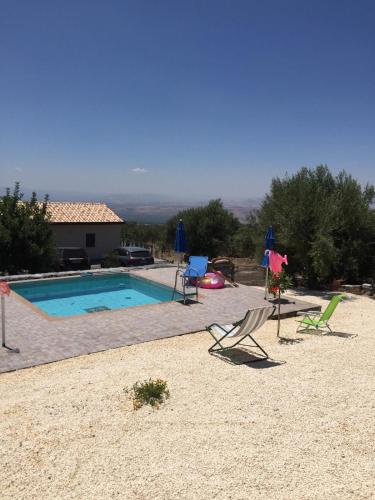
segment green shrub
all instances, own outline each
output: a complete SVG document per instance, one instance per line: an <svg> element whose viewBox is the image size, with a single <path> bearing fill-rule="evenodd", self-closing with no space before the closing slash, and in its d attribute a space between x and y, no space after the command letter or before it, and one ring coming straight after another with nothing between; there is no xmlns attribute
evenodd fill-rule
<svg viewBox="0 0 375 500"><path fill-rule="evenodd" d="M292 278L284 270L278 273L270 272L268 276L268 289L269 293L271 293L276 297L280 290L280 294L285 293L288 289L292 287L293 283Z"/></svg>
<svg viewBox="0 0 375 500"><path fill-rule="evenodd" d="M221 255L227 255L230 250L230 244L232 238L240 227L240 223L238 219L224 207L221 199L211 200L206 206L196 207L181 211L167 222L166 229L167 241L173 248L176 232L177 220L182 219L186 229L188 249L190 255L207 255L211 258Z"/></svg>
<svg viewBox="0 0 375 500"><path fill-rule="evenodd" d="M112 253L107 254L104 259L102 263L102 267L105 268L120 267L121 265L120 261L119 260L115 254L111 252Z"/></svg>
<svg viewBox="0 0 375 500"><path fill-rule="evenodd" d="M126 389L125 388L125 392L130 394L132 398L133 404L134 409L138 409L144 405L147 404L156 409L158 409L163 402L171 396L167 387L167 382L160 379L152 380L151 378L142 382L136 382L130 390Z"/></svg>
<svg viewBox="0 0 375 500"><path fill-rule="evenodd" d="M4 196L0 196L0 274L5 273L13 274L25 272L33 273L50 271L54 269L56 264L56 250L53 237L52 227L49 220L48 203L48 196L46 195L43 202L39 202L35 193L33 193L30 200L23 200L23 195L20 190L20 186L17 182L12 193L8 187Z"/></svg>
<svg viewBox="0 0 375 500"><path fill-rule="evenodd" d="M371 185L362 186L358 181L344 171L334 176L327 167L321 165L314 169L303 168L293 175L282 178L277 177L272 180L270 192L265 198L259 212L259 221L263 234L271 223L276 234L277 250L280 254L288 253L288 273L293 274L302 274L308 287L319 287L324 284L331 283L334 278L344 279L351 283L360 283L367 278L369 269L375 269L375 212L373 203L375 199L375 188Z"/></svg>

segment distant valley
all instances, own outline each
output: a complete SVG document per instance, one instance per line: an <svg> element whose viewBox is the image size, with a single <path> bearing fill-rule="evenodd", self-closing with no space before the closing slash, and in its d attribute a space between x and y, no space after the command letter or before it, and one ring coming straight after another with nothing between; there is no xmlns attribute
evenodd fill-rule
<svg viewBox="0 0 375 500"><path fill-rule="evenodd" d="M174 197L166 195L160 195L145 193L111 194L79 192L71 192L52 190L36 189L37 193L38 199L42 200L46 191L51 201L92 202L104 202L126 221L133 221L146 224L159 224L164 223L180 211L194 207L201 206L208 203L209 199L189 199L189 197ZM260 206L262 198L236 199L225 199L224 197L223 202L225 207L229 210L242 222L246 222L247 216L251 210ZM22 189L27 200L31 195L32 189ZM5 188L0 188L1 192L0 196L5 193Z"/></svg>
<svg viewBox="0 0 375 500"><path fill-rule="evenodd" d="M180 211L205 204L206 202L186 204L188 203L164 204L160 203L149 204L129 205L125 204L108 202L108 205L125 220L130 221L134 221L140 223L158 224L164 223ZM224 201L224 206L234 214L241 222L245 222L251 210L259 206L259 202L252 201L239 203L238 204L228 203Z"/></svg>

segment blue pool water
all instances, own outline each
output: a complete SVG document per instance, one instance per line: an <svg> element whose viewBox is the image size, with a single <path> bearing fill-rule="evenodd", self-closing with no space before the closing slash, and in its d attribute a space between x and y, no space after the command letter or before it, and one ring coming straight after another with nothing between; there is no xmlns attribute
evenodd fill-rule
<svg viewBox="0 0 375 500"><path fill-rule="evenodd" d="M109 310L119 309L142 305L160 303L172 300L173 289L132 275L127 272L107 275L88 275L71 278L64 278L11 284L11 289L50 316L55 317L67 317ZM180 300L182 296L176 292L174 300Z"/></svg>

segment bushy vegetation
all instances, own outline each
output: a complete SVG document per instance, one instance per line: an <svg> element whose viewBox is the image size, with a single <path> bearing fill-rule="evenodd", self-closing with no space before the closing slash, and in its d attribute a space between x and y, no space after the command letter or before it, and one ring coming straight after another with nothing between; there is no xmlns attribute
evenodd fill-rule
<svg viewBox="0 0 375 500"><path fill-rule="evenodd" d="M143 224L132 221L125 221L123 225L121 238L124 244L148 244L153 245L157 244L161 245L165 244L166 236L166 228L165 224Z"/></svg>
<svg viewBox="0 0 375 500"><path fill-rule="evenodd" d="M335 177L325 165L314 169L302 168L296 174L282 178L277 177L272 180L270 191L266 196L259 210L251 213L246 224L241 224L233 214L225 209L220 199L210 201L207 205L181 211L165 224L138 224L134 222L125 222L123 232L123 243L149 244L160 252L173 251L177 221L183 219L188 239L188 254L207 255L212 258L222 255L237 257L256 257L260 262L264 236L269 225L273 225L277 241L276 251L288 254L288 274L302 274L307 284L313 287L330 282L333 278L344 279L352 283L368 279L375 279L375 212L373 206L375 195L374 187L369 185L363 187L350 175L343 171ZM0 200L0 273L16 273L21 271L40 272L54 268L55 252L51 227L48 222L47 206L48 196L40 204L34 193L29 201L25 201L17 183L12 194L9 189ZM115 265L115 259L110 255L107 260L106 265Z"/></svg>
<svg viewBox="0 0 375 500"><path fill-rule="evenodd" d="M121 264L117 256L112 252L111 252L107 254L101 264L101 267L106 268L110 268L119 267L122 265Z"/></svg>
<svg viewBox="0 0 375 500"><path fill-rule="evenodd" d="M149 405L156 409L158 409L165 400L169 398L170 393L167 387L167 382L161 379L152 380L151 378L142 382L136 382L130 390L126 388L124 389L126 393L130 394L133 402L134 409L138 409L144 405Z"/></svg>
<svg viewBox="0 0 375 500"><path fill-rule="evenodd" d="M224 208L220 199L210 201L206 206L193 208L182 211L172 218L167 223L167 242L172 246L175 238L176 228L179 219L183 220L187 235L189 253L195 255L207 255L211 258L221 255L228 255L228 253L232 253L234 238L241 225L237 218Z"/></svg>
<svg viewBox="0 0 375 500"><path fill-rule="evenodd" d="M36 272L41 272L49 270L55 265L56 255L51 226L48 222L47 206L48 196L45 196L43 203L39 203L34 192L29 201L23 200L23 195L20 191L19 183L16 184L12 194L8 188L4 197L0 197L0 272L4 273L15 274L21 271Z"/></svg>
<svg viewBox="0 0 375 500"><path fill-rule="evenodd" d="M334 177L326 166L319 166L314 169L302 168L295 175L272 179L271 191L266 197L259 212L259 228L264 235L268 225L272 224L276 234L278 252L287 253L289 262L288 271L302 273L311 287L329 282L333 278L343 278L353 283L366 278L375 272L375 215L372 205L374 198L374 187L368 185L363 188L352 176L343 171Z"/></svg>
<svg viewBox="0 0 375 500"><path fill-rule="evenodd" d="M285 270L277 273L270 272L268 276L268 282L267 284L268 288L268 292L276 297L279 293L282 294L286 292L293 285L293 281L291 276L287 274Z"/></svg>
<svg viewBox="0 0 375 500"><path fill-rule="evenodd" d="M188 242L188 254L208 255L212 258L221 255L240 257L249 257L253 255L255 250L255 244L252 230L254 221L250 216L248 223L243 224L229 211L224 208L220 199L210 201L207 205L181 211L173 217L165 224L141 224L134 222L125 222L122 234L122 241L127 244L131 243L151 245L158 249L161 253L167 251L173 251L177 224L180 219L184 221Z"/></svg>

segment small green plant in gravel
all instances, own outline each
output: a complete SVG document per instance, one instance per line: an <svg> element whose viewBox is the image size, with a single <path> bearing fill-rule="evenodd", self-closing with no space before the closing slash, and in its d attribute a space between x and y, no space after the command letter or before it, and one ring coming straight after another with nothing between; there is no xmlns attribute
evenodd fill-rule
<svg viewBox="0 0 375 500"><path fill-rule="evenodd" d="M161 379L152 380L151 378L142 382L137 382L132 386L130 390L125 387L125 392L130 394L133 404L134 409L139 409L144 405L149 404L153 409L158 409L163 402L171 396L167 387L167 382Z"/></svg>

